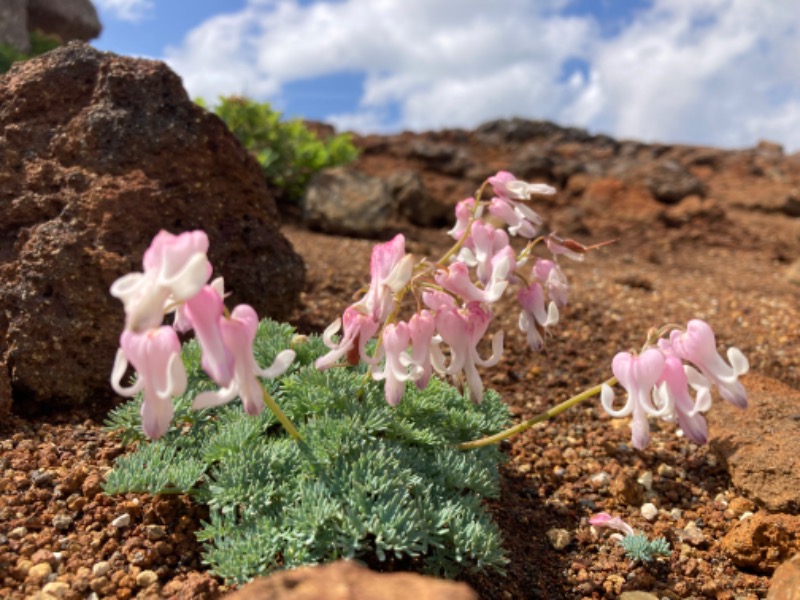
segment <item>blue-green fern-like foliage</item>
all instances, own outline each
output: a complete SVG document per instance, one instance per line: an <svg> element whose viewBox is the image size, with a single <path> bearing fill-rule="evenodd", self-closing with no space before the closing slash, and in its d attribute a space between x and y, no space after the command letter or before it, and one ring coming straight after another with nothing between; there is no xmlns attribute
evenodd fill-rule
<svg viewBox="0 0 800 600"><path fill-rule="evenodd" d="M651 562L656 555L661 555L668 556L670 553L670 546L664 537L659 537L649 540L644 534L626 535L621 539L620 543L628 557L634 561L645 562Z"/></svg>
<svg viewBox="0 0 800 600"><path fill-rule="evenodd" d="M499 495L499 466L504 458L495 445L466 453L455 449L455 444L498 432L509 423L509 412L496 393L488 391L481 406L472 404L454 388L435 378L424 392L409 385L402 403L394 409L386 404L381 383L370 380L363 367L341 367L319 373L312 361L327 350L318 336L312 336L295 347L298 358L283 377L263 383L305 439L299 444L287 435L268 408L259 417L247 417L238 401L219 408L191 411L191 400L198 392L215 387L200 367L200 349L195 341L184 344L183 356L189 380L188 392L176 401L174 425L161 441L146 441L141 432L138 399L123 405L110 415L107 425L135 449L117 460L105 483L105 492L187 493L209 507L210 519L196 535L204 544L205 560L216 574L236 583L279 569L351 558L389 569L393 564L445 576L489 568L501 570L505 563L500 534L482 500ZM290 346L294 333L290 326L265 320L261 323L254 348L258 363L267 366L278 352Z"/></svg>

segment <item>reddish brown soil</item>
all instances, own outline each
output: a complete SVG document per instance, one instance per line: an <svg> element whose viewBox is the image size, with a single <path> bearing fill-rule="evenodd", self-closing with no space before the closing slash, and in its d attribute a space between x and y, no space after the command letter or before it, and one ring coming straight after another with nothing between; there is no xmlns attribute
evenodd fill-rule
<svg viewBox="0 0 800 600"><path fill-rule="evenodd" d="M484 598L611 598L626 590L650 591L658 597L756 598L765 596L770 576L742 571L721 551L720 540L738 521L738 511L752 507L731 485L729 477L710 452L676 436L673 425L655 425L650 447L642 452L631 450L627 422L610 420L593 399L546 424L542 424L503 444L510 459L503 470L502 495L490 505L502 529L511 562L505 576L480 575L467 579ZM488 384L500 391L517 418L527 418L608 377L613 354L640 345L649 327L701 317L713 325L720 346L737 345L750 359L753 370L800 389L800 340L798 288L786 279L788 262L799 255L797 219L742 215L733 220L712 213L688 217L678 228L659 221L616 223L612 214L592 227L591 243L619 235L619 242L590 254L582 264L563 261L572 286L570 304L541 354L530 353L516 327L517 311L510 303L498 311L493 328L507 331L504 360L484 375ZM217 598L225 588L205 573L192 532L204 514L184 498L158 499L132 495L112 499L100 493L99 482L122 448L100 430L101 414L56 415L33 423L12 417L0 432L0 598L24 598L43 589L69 599L85 598L92 590L100 597ZM285 231L308 265L308 284L292 320L302 332L319 332L338 315L367 277L371 241L331 237L290 226ZM621 516L649 535L665 535L674 549L670 557L647 566L632 565L612 539L592 536L586 519L601 509ZM663 512L652 524L639 515L640 500L615 491L649 470L653 474L652 499ZM443 252L447 237L440 230L406 230L409 250L419 255ZM555 550L545 534L554 527L569 530L572 539L564 550ZM704 539L682 541L682 532L691 520L699 523ZM130 526L116 528L111 521L125 513L131 514ZM45 588L49 568L64 585ZM591 477L607 472L609 484ZM554 210L548 217L558 220L562 214Z"/></svg>

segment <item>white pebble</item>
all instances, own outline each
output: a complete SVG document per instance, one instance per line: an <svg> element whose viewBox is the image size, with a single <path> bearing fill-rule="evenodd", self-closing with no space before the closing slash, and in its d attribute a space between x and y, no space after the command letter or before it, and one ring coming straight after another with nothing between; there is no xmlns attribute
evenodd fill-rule
<svg viewBox="0 0 800 600"><path fill-rule="evenodd" d="M650 503L646 503L641 506L640 511L641 515L648 521L653 521L658 515L658 509L654 504Z"/></svg>
<svg viewBox="0 0 800 600"><path fill-rule="evenodd" d="M648 491L652 489L653 477L652 472L648 471L640 476L636 481L643 486Z"/></svg>
<svg viewBox="0 0 800 600"><path fill-rule="evenodd" d="M111 524L117 528L124 528L130 526L131 519L130 514L126 513L121 515L113 520Z"/></svg>

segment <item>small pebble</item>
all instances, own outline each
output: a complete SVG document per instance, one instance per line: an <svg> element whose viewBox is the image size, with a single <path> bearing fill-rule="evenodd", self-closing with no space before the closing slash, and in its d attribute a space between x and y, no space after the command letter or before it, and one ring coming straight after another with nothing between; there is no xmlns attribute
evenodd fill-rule
<svg viewBox="0 0 800 600"><path fill-rule="evenodd" d="M571 535L566 529L556 528L552 528L546 532L547 537L554 549L561 551L571 543Z"/></svg>
<svg viewBox="0 0 800 600"><path fill-rule="evenodd" d="M130 514L126 513L121 515L114 519L111 523L113 527L120 528L124 528L129 526L131 522L131 518Z"/></svg>
<svg viewBox="0 0 800 600"><path fill-rule="evenodd" d="M652 472L648 471L640 476L637 480L638 483L644 487L648 491L652 489L653 480L653 476Z"/></svg>
<svg viewBox="0 0 800 600"><path fill-rule="evenodd" d="M28 532L27 527L22 526L12 529L8 534L8 538L14 539L23 538Z"/></svg>
<svg viewBox="0 0 800 600"><path fill-rule="evenodd" d="M677 521L678 520L682 517L683 513L682 509L677 508L673 508L670 512L670 516L673 520Z"/></svg>
<svg viewBox="0 0 800 600"><path fill-rule="evenodd" d="M721 494L717 494L713 501L716 508L723 509L723 510L728 507L728 503L727 499L724 494L720 493Z"/></svg>
<svg viewBox="0 0 800 600"><path fill-rule="evenodd" d="M683 539L693 545L698 545L704 542L705 538L701 530L694 521L690 521L683 530Z"/></svg>
<svg viewBox="0 0 800 600"><path fill-rule="evenodd" d="M589 480L590 484L598 488L602 488L606 487L610 484L611 480L610 475L606 472L601 472L592 476Z"/></svg>
<svg viewBox="0 0 800 600"><path fill-rule="evenodd" d="M154 571L150 570L144 570L139 573L136 577L136 583L138 587L146 588L150 586L158 581L158 575Z"/></svg>
<svg viewBox="0 0 800 600"><path fill-rule="evenodd" d="M54 581L45 585L42 591L46 594L48 594L57 598L61 598L65 597L70 590L70 586L68 583L61 581Z"/></svg>
<svg viewBox="0 0 800 600"><path fill-rule="evenodd" d="M41 582L47 579L52 573L52 568L49 563L45 562L32 566L28 572L28 579L29 579L35 582Z"/></svg>
<svg viewBox="0 0 800 600"><path fill-rule="evenodd" d="M31 476L32 483L38 487L44 487L50 485L53 481L55 477L54 473L50 471L35 471Z"/></svg>
<svg viewBox="0 0 800 600"><path fill-rule="evenodd" d="M658 508L654 504L650 503L646 503L641 506L640 511L641 515L648 521L653 521L658 515Z"/></svg>
<svg viewBox="0 0 800 600"><path fill-rule="evenodd" d="M92 570L92 577L101 577L109 573L111 569L110 563L106 561L102 561L93 565Z"/></svg>
<svg viewBox="0 0 800 600"><path fill-rule="evenodd" d="M753 514L751 511L746 511L739 516L739 520L742 521L754 515Z"/></svg>
<svg viewBox="0 0 800 600"><path fill-rule="evenodd" d="M566 473L566 469L560 466L556 466L553 470L554 475L558 477L563 477Z"/></svg>
<svg viewBox="0 0 800 600"><path fill-rule="evenodd" d="M670 465L662 463L658 466L657 470L657 474L662 477L666 478L671 479L675 477L675 468Z"/></svg>
<svg viewBox="0 0 800 600"><path fill-rule="evenodd" d="M147 538L152 541L156 541L161 539L165 537L166 533L164 527L160 525L151 524L146 526L145 531Z"/></svg>
<svg viewBox="0 0 800 600"><path fill-rule="evenodd" d="M67 515L57 515L52 519L52 524L55 529L60 531L64 531L68 529L72 526L73 522L73 518Z"/></svg>

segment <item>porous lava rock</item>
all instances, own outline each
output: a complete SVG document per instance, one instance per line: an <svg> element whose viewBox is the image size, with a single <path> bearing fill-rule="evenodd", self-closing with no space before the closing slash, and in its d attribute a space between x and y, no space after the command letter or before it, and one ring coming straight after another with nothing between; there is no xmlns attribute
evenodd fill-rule
<svg viewBox="0 0 800 600"><path fill-rule="evenodd" d="M724 554L738 567L764 573L771 573L782 563L800 551L800 517L795 515L758 513L741 521L722 538L721 547Z"/></svg>
<svg viewBox="0 0 800 600"><path fill-rule="evenodd" d="M377 598L384 600L405 600L409 598L416 600L477 600L478 595L464 583L441 580L409 572L385 573L376 573L349 561L339 561L330 565L314 567L305 567L277 573L269 577L257 579L225 597L226 600L315 600L323 598L327 600L371 600Z"/></svg>
<svg viewBox="0 0 800 600"><path fill-rule="evenodd" d="M770 582L769 591L767 596L767 600L800 600L800 554L798 554L786 561L776 569Z"/></svg>
<svg viewBox="0 0 800 600"><path fill-rule="evenodd" d="M721 400L708 414L710 448L728 469L733 484L749 498L770 511L797 513L800 509L800 392L778 381L755 373L747 376L744 382L749 394L749 407L743 411Z"/></svg>
<svg viewBox="0 0 800 600"><path fill-rule="evenodd" d="M0 370L7 372L15 401L23 407L75 405L109 397L108 378L123 321L122 304L107 293L112 281L127 272L140 270L143 252L160 229L174 233L203 228L211 240L209 258L231 293L229 304L250 303L262 317L285 318L295 305L304 283L304 264L278 229L279 215L258 165L219 119L190 101L178 77L162 62L115 56L75 42L40 57L14 66L0 81L0 281ZM0 391L8 409L9 389Z"/></svg>

